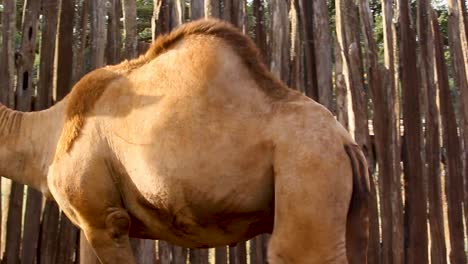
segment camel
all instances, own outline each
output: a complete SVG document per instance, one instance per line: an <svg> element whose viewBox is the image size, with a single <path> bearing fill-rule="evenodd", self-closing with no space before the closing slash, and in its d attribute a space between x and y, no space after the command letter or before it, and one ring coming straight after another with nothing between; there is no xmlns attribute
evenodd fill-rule
<svg viewBox="0 0 468 264"><path fill-rule="evenodd" d="M214 19L206 19L185 24L156 40L145 54L136 59L97 69L84 76L64 99L48 109L37 112L19 112L0 105L0 174L36 189L57 202L61 209L83 232L102 263L136 263L129 242L129 237L160 239L183 247L202 248L236 244L263 233L271 233L268 248L268 263L367 263L369 175L363 153L346 131L326 108L298 92L287 87L268 71L252 41L231 25Z"/></svg>

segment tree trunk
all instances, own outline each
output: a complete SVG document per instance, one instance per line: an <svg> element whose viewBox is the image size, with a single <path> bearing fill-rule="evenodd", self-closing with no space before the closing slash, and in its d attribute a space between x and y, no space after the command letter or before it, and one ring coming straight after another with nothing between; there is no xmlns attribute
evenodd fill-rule
<svg viewBox="0 0 468 264"><path fill-rule="evenodd" d="M432 33L432 8L429 0L418 0L418 27L420 43L422 44L420 48L422 61L420 69L424 74L421 76L426 76L426 92L425 90L426 102L425 116L426 124L426 149L425 149L427 165L428 200L429 210L430 238L431 244L430 251L431 263L446 264L446 252L445 235L443 213L441 176L440 169L440 153L439 112L437 100L438 98L436 85L434 77L435 77L434 67L435 63L434 52L434 37Z"/></svg>
<svg viewBox="0 0 468 264"><path fill-rule="evenodd" d="M312 1L306 0L299 0L300 27L303 35L304 43L305 69L305 78L306 86L304 89L306 95L319 102L319 89L317 85L317 76L315 58L314 33L313 12L313 8ZM340 77L334 76L337 78L341 78L341 74ZM337 89L339 88L337 84Z"/></svg>
<svg viewBox="0 0 468 264"><path fill-rule="evenodd" d="M378 47L373 35L373 23L368 0L362 0L359 5L360 16L362 21L366 59L367 63L367 69L368 83L374 104L374 119L373 126L375 137L377 152L377 157L380 170L380 178L383 175L389 179L388 171L383 171L386 164L392 164L391 156L388 155L388 149L389 145L384 145L385 139L389 139L389 129L384 126L389 125L384 121L388 113L388 104L387 99L384 94L388 87L383 81L383 71L378 61ZM379 230L379 217L376 186L376 180L371 182L371 191L372 197L370 206L371 210L369 236L370 236L368 252L368 259L369 263L381 263L380 233ZM371 169L374 166L370 165Z"/></svg>
<svg viewBox="0 0 468 264"><path fill-rule="evenodd" d="M61 0L61 4L59 24L59 34L57 38L57 63L56 74L57 84L55 97L58 101L63 98L70 91L72 84L73 58L70 54L73 54L73 27L75 8L75 0Z"/></svg>
<svg viewBox="0 0 468 264"><path fill-rule="evenodd" d="M132 248L136 261L136 263L141 264L152 264L156 262L155 247L155 240L139 239L131 238L130 240Z"/></svg>
<svg viewBox="0 0 468 264"><path fill-rule="evenodd" d="M170 1L171 17L171 24L170 28L172 29L183 24L185 20L184 16L185 2L184 0L173 0L175 1Z"/></svg>
<svg viewBox="0 0 468 264"><path fill-rule="evenodd" d="M265 23L264 10L265 8L262 0L253 0L253 15L255 19L255 28L254 26L255 37L254 39L257 45L261 51L263 55L265 62L267 62L267 49L265 28Z"/></svg>
<svg viewBox="0 0 468 264"><path fill-rule="evenodd" d="M44 19L44 23L42 35L42 41L40 55L39 82L38 80L37 103L36 110L40 110L48 108L52 104L53 84L54 62L56 42L58 15L58 10L59 0L44 0L42 3L42 7Z"/></svg>
<svg viewBox="0 0 468 264"><path fill-rule="evenodd" d="M72 223L66 216L62 211L61 213L60 222L58 234L58 240L59 242L57 246L56 262L54 263L61 264L75 264L74 256L80 252L77 251L78 247L77 241L79 232L78 228L72 224Z"/></svg>
<svg viewBox="0 0 468 264"><path fill-rule="evenodd" d="M272 0L270 6L272 14L271 18L270 37L271 59L270 70L286 84L290 84L290 74L289 70L290 58L289 48L290 37L289 35L290 31L288 14L289 10L289 0Z"/></svg>
<svg viewBox="0 0 468 264"><path fill-rule="evenodd" d="M379 187L381 190L381 197L391 197L386 199L380 199L382 226L382 260L384 264L397 264L404 263L403 216L400 171L400 158L399 101L397 75L395 68L397 54L395 34L393 23L393 0L382 0L385 69L383 77L384 90L380 96L376 90L373 95L380 98L385 104L380 104L379 101L374 101L376 116L374 123L378 152L380 172L379 179ZM384 106L384 109L380 109L379 106ZM382 116L377 119L377 115ZM381 113L376 113L380 110ZM380 140L378 134L380 134Z"/></svg>
<svg viewBox="0 0 468 264"><path fill-rule="evenodd" d="M20 256L21 234L22 222L17 220L22 218L23 199L24 191L24 186L15 182L12 182L10 195L9 200L8 212L6 228L5 253L3 260L7 264L15 264L20 263L19 256Z"/></svg>
<svg viewBox="0 0 468 264"><path fill-rule="evenodd" d="M31 111L31 98L35 91L33 84L33 68L36 51L36 44L37 24L39 16L40 6L40 1L29 1L24 1L24 8L23 17L21 46L16 55L16 64L18 76L16 94L17 92L17 108L23 111ZM42 206L42 194L36 190L29 188L27 190L26 206L23 231L23 241L21 249L21 262L27 264L32 264L36 262L40 225L40 221Z"/></svg>
<svg viewBox="0 0 468 264"><path fill-rule="evenodd" d="M91 23L91 64L93 69L99 68L105 66L105 58L106 36L107 38L106 29L106 10L105 1L91 1L92 5L91 12L92 12Z"/></svg>
<svg viewBox="0 0 468 264"><path fill-rule="evenodd" d="M15 63L14 59L15 55L15 44L16 28L15 24L16 20L16 6L14 0L3 0L2 28L2 45L0 61L0 102L8 106L13 107L14 105L14 91L15 69Z"/></svg>
<svg viewBox="0 0 468 264"><path fill-rule="evenodd" d="M196 20L201 18L204 17L204 0L191 0L191 21Z"/></svg>
<svg viewBox="0 0 468 264"><path fill-rule="evenodd" d="M346 87L345 80L343 72L343 66L341 46L336 39L335 44L335 84L337 108L336 109L337 120L349 131L349 125L348 104L348 93Z"/></svg>
<svg viewBox="0 0 468 264"><path fill-rule="evenodd" d="M318 94L318 101L329 109L333 109L332 104L332 71L331 48L331 40L330 23L328 15L328 10L327 1L320 0L318 1L310 1L309 5L313 5L312 11L313 29L313 41L315 64L317 82ZM312 16L309 12L306 16Z"/></svg>
<svg viewBox="0 0 468 264"><path fill-rule="evenodd" d="M17 76L18 76L16 88L16 93L18 100L17 109L24 111L28 111L31 110L31 98L35 92L35 87L33 87L33 81L34 75L33 68L37 45L36 44L37 27L40 9L40 1L35 1L27 0L25 3L23 20L21 45L16 54L16 60Z"/></svg>
<svg viewBox="0 0 468 264"><path fill-rule="evenodd" d="M79 17L76 31L79 32L78 42L75 53L75 65L73 75L73 83L75 83L84 75L85 71L85 50L87 42L88 31L88 27L89 5L89 0L81 0L81 4L78 9Z"/></svg>
<svg viewBox="0 0 468 264"><path fill-rule="evenodd" d="M402 80L404 125L405 155L404 167L406 184L406 202L405 206L406 234L406 263L428 263L427 246L428 246L427 233L427 221L426 217L427 207L427 201L426 178L423 171L422 146L422 129L420 103L420 81L418 73L417 62L416 36L410 20L410 15L409 4L407 0L400 0L399 26L401 38L400 41L400 51L402 74Z"/></svg>
<svg viewBox="0 0 468 264"><path fill-rule="evenodd" d="M173 246L172 250L173 258L173 264L186 264L187 262L187 257L188 249L177 246Z"/></svg>
<svg viewBox="0 0 468 264"><path fill-rule="evenodd" d="M160 34L167 33L170 29L170 10L169 1L165 0L154 0L153 14L152 21L152 39L155 40Z"/></svg>
<svg viewBox="0 0 468 264"><path fill-rule="evenodd" d="M228 263L227 256L227 248L226 246L223 246L215 248L215 263L218 264L226 264ZM250 263L254 263L256 262L252 262Z"/></svg>
<svg viewBox="0 0 468 264"><path fill-rule="evenodd" d="M122 41L121 37L122 33L120 26L120 19L122 11L121 0L109 0L109 7L107 12L108 18L107 38L106 49L106 58L107 64L116 64L120 62L120 57Z"/></svg>
<svg viewBox="0 0 468 264"><path fill-rule="evenodd" d="M291 77L290 83L290 87L299 91L303 88L303 80L301 64L302 59L301 48L302 41L300 31L299 18L300 20L299 11L299 5L298 0L291 0L290 10L289 14L290 24L290 47L290 73Z"/></svg>
<svg viewBox="0 0 468 264"><path fill-rule="evenodd" d="M38 261L40 263L54 264L56 260L57 251L56 249L59 242L58 240L59 218L59 209L56 203L52 201L48 200L45 205L41 227L40 238L40 246L39 250L40 254Z"/></svg>
<svg viewBox="0 0 468 264"><path fill-rule="evenodd" d="M136 15L137 15L136 2L135 0L122 0L124 23L125 48L125 59L131 59L135 58L138 54L137 26Z"/></svg>
<svg viewBox="0 0 468 264"><path fill-rule="evenodd" d="M444 146L447 152L447 157L445 189L447 197L447 204L449 231L451 251L450 252L450 259L451 263L466 263L467 259L464 250L463 218L462 213L462 203L461 205L462 191L460 185L462 181L461 160L460 143L457 131L457 124L451 96L447 69L444 58L444 44L436 18L433 18L433 29L435 41L435 52L437 76L440 92L440 101L443 138Z"/></svg>
<svg viewBox="0 0 468 264"><path fill-rule="evenodd" d="M220 13L220 9L221 5L219 0L204 0L204 11L205 17L220 17L221 11Z"/></svg>
<svg viewBox="0 0 468 264"><path fill-rule="evenodd" d="M353 111L347 111L350 116L350 127L351 133L355 135L356 142L360 145L370 164L372 164L370 141L367 120L367 100L364 89L363 70L362 71L363 64L362 60L359 33L360 29L359 24L358 7L349 1L336 0L336 20L338 41L341 47L343 66L343 71L346 85L351 94Z"/></svg>
<svg viewBox="0 0 468 264"><path fill-rule="evenodd" d="M466 8L464 0L448 0L448 10L449 14L448 21L448 34L454 82L460 96L459 104L460 120L460 128L464 144L463 158L465 167L464 170L464 174L468 175L468 92L468 50L467 35L468 28L466 28ZM468 176L465 177L464 197L460 197L465 200L465 221L468 221Z"/></svg>
<svg viewBox="0 0 468 264"><path fill-rule="evenodd" d="M208 249L189 249L189 263L194 264L208 264Z"/></svg>
<svg viewBox="0 0 468 264"><path fill-rule="evenodd" d="M168 243L164 241L160 240L158 242L158 255L159 263L162 264L170 264L171 262L171 258L173 258L175 257L171 255L173 254L172 246Z"/></svg>

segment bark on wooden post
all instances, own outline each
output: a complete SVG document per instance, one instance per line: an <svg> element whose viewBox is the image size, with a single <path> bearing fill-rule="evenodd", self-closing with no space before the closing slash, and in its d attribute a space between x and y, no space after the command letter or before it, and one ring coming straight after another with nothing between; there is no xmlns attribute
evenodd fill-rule
<svg viewBox="0 0 468 264"><path fill-rule="evenodd" d="M187 260L188 249L176 246L173 246L172 251L173 258L174 260L173 264L186 264Z"/></svg>
<svg viewBox="0 0 468 264"><path fill-rule="evenodd" d="M15 48L15 42L16 28L15 24L16 20L16 5L14 0L3 0L2 28L2 45L0 61L0 102L8 106L13 107L14 105L14 88L15 66L14 58Z"/></svg>
<svg viewBox="0 0 468 264"><path fill-rule="evenodd" d="M171 23L170 27L171 29L176 27L184 23L185 21L184 13L185 11L185 1L183 0L173 0L175 1L170 1L171 17L170 21Z"/></svg>
<svg viewBox="0 0 468 264"><path fill-rule="evenodd" d="M191 10L191 21L196 20L201 18L204 17L204 0L191 0L190 4Z"/></svg>
<svg viewBox="0 0 468 264"><path fill-rule="evenodd" d="M152 264L156 262L156 259L155 244L154 240L140 239L131 239L131 244L136 261L136 263L141 264Z"/></svg>
<svg viewBox="0 0 468 264"><path fill-rule="evenodd" d="M158 242L158 259L160 264L170 264L172 259L174 259L172 247L173 246L168 243L164 241L160 240Z"/></svg>
<svg viewBox="0 0 468 264"><path fill-rule="evenodd" d="M379 118L379 122L374 122L375 130L380 124L382 133L382 140L377 139L377 148L380 145L377 156L382 158L379 181L379 186L382 196L391 198L380 200L382 225L382 257L383 263L404 263L403 217L400 172L400 157L399 102L398 87L396 75L398 74L395 68L397 54L396 49L396 42L393 21L393 0L382 0L383 27L384 39L384 55L385 71L383 77L385 88L383 94L379 96L385 103L385 110L381 110L388 119ZM380 104L374 102L376 112Z"/></svg>
<svg viewBox="0 0 468 264"><path fill-rule="evenodd" d="M21 45L15 56L18 79L17 77L16 93L18 100L17 107L19 110L26 111L31 110L31 98L35 91L35 87L33 87L33 81L34 75L33 70L33 66L36 53L36 39L38 19L41 5L40 1L34 1L29 0L25 1L22 31Z"/></svg>
<svg viewBox="0 0 468 264"><path fill-rule="evenodd" d="M460 95L459 105L460 119L460 130L463 137L464 145L463 157L465 165L464 174L468 175L468 91L468 39L467 12L464 0L448 0L448 10L449 14L448 19L448 33L452 67L454 72L454 83ZM465 217L465 221L468 221L468 176L465 175L464 201Z"/></svg>
<svg viewBox="0 0 468 264"><path fill-rule="evenodd" d="M93 66L93 68L97 68L101 67L105 65L105 51L107 34L106 33L106 10L105 1L91 1L91 14L92 12L91 21L91 63Z"/></svg>
<svg viewBox="0 0 468 264"><path fill-rule="evenodd" d="M125 47L125 58L130 59L135 58L138 53L137 49L138 45L137 36L137 24L136 17L137 13L136 6L136 0L122 0L123 13L124 21L123 20L124 25Z"/></svg>
<svg viewBox="0 0 468 264"><path fill-rule="evenodd" d="M75 258L74 260L75 254L79 254L78 249L79 249L77 241L79 233L78 228L72 224L70 220L67 218L63 212L61 212L59 228L58 233L58 241L56 258L55 263L60 264L75 264Z"/></svg>
<svg viewBox="0 0 468 264"><path fill-rule="evenodd" d="M305 94L310 97L317 101L319 100L319 89L317 85L317 76L315 58L314 35L313 9L313 5L312 1L304 0L298 0L299 5L300 21L300 26L304 40L305 79L306 83L306 88L304 86ZM337 60L341 60L341 58L337 58ZM338 65L342 67L342 64ZM338 89L338 82L337 87Z"/></svg>
<svg viewBox="0 0 468 264"><path fill-rule="evenodd" d="M430 251L431 263L435 263L446 264L446 252L445 235L443 213L442 190L440 164L440 139L439 112L437 100L438 99L434 68L435 63L434 52L434 37L432 33L432 9L429 0L418 0L418 25L419 37L421 45L421 54L422 62L420 70L425 72L426 80L426 92L425 90L426 100L425 108L426 118L426 150L425 148L427 167L428 199L429 210L430 238L431 243Z"/></svg>
<svg viewBox="0 0 468 264"><path fill-rule="evenodd" d="M70 91L72 83L73 59L73 26L75 10L75 0L61 0L58 36L57 39L57 59L56 76L57 84L54 98L59 99L63 98Z"/></svg>
<svg viewBox="0 0 468 264"><path fill-rule="evenodd" d="M152 39L155 40L160 34L167 33L170 29L170 9L169 2L171 1L163 0L155 0L153 1L154 5L153 9L152 26Z"/></svg>
<svg viewBox="0 0 468 264"><path fill-rule="evenodd" d="M338 41L335 40L335 80L336 102L336 111L337 119L341 124L345 128L349 131L349 125L348 104L348 92L347 92L345 80L343 72L343 62L341 54L341 47Z"/></svg>
<svg viewBox="0 0 468 264"><path fill-rule="evenodd" d="M362 0L359 4L359 10L363 28L365 57L367 62L367 68L366 73L368 77L368 84L370 88L372 99L374 103L374 119L373 126L377 150L377 154L379 166L381 168L380 175L387 173L386 177L388 177L388 172L383 172L384 163L392 164L390 157L386 148L391 147L383 145L384 138L388 133L389 128L384 127L389 124L383 124L387 114L388 109L386 99L384 94L387 87L383 80L383 71L378 61L378 47L373 35L373 22L368 0ZM381 255L378 206L376 189L377 189L375 177L371 183L371 192L372 198L369 205L371 214L369 221L369 238L368 259L369 263L381 263Z"/></svg>
<svg viewBox="0 0 468 264"><path fill-rule="evenodd" d="M290 57L289 48L290 38L289 33L290 33L288 16L289 12L289 0L272 0L270 6L272 14L271 17L270 37L271 59L270 70L278 77L286 83L289 84L290 78L289 65Z"/></svg>
<svg viewBox="0 0 468 264"><path fill-rule="evenodd" d="M400 52L402 72L403 109L404 123L404 148L406 160L404 160L404 168L406 184L405 224L406 250L406 263L428 263L427 246L428 246L427 233L427 221L426 217L427 207L427 201L426 178L423 170L422 147L422 128L420 104L420 82L417 65L416 40L415 32L412 26L410 18L409 2L406 0L400 0L399 26L401 38L400 39Z"/></svg>
<svg viewBox="0 0 468 264"><path fill-rule="evenodd" d="M107 35L106 52L106 58L107 64L116 64L120 62L120 55L122 44L122 32L120 26L120 20L122 13L122 8L120 0L109 0L109 7L107 11L108 19Z"/></svg>
<svg viewBox="0 0 468 264"><path fill-rule="evenodd" d="M305 16L311 16L313 23L313 41L315 64L317 82L318 94L318 101L329 109L333 109L332 104L332 74L331 41L330 21L328 15L328 10L327 1L323 0L317 1L309 1L309 5L313 5L312 14L306 12Z"/></svg>
<svg viewBox="0 0 468 264"><path fill-rule="evenodd" d="M31 98L35 90L33 86L33 66L36 53L36 44L37 22L39 17L40 5L40 1L31 1L29 0L24 2L23 13L22 36L21 45L16 55L16 66L18 75L16 89L17 99L17 108L23 111L31 111ZM38 240L40 227L40 221L42 206L42 194L31 188L27 188L26 206L23 231L23 241L21 249L21 263L35 263L37 255Z"/></svg>
<svg viewBox="0 0 468 264"><path fill-rule="evenodd" d="M85 73L85 49L87 42L88 30L89 10L90 0L81 0L78 4L78 8L77 12L79 16L78 22L76 26L76 30L79 36L78 38L78 42L76 46L75 55L74 57L75 65L73 73L73 83L76 83Z"/></svg>
<svg viewBox="0 0 468 264"><path fill-rule="evenodd" d="M444 54L443 41L436 17L432 23L435 41L435 52L437 76L440 92L440 101L443 138L444 146L447 152L446 165L446 185L445 189L447 197L447 204L449 231L451 249L449 254L451 263L466 263L467 259L464 250L464 245L463 226L463 222L461 198L462 194L461 189L462 178L460 153L460 143L457 131L457 126L450 90L447 67L444 60Z"/></svg>
<svg viewBox="0 0 468 264"><path fill-rule="evenodd" d="M264 12L265 8L262 0L254 0L252 6L253 4L253 15L255 19L255 25L254 27L255 37L254 39L256 44L262 52L265 62L268 62L267 58L268 58L266 38L266 34L265 29L266 29L265 24Z"/></svg>

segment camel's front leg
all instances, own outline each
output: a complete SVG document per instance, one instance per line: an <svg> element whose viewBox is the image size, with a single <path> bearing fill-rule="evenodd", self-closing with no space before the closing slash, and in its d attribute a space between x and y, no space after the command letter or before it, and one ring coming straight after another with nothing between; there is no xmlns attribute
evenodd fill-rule
<svg viewBox="0 0 468 264"><path fill-rule="evenodd" d="M274 166L275 170L275 214L274 229L268 247L268 261L272 264L347 264L345 240L346 220L352 187L351 174L346 154L342 146L336 147L330 143L325 151L319 151L307 144L301 146L304 137L297 137L301 139L296 146L290 142L284 145L278 144Z"/></svg>
<svg viewBox="0 0 468 264"><path fill-rule="evenodd" d="M132 264L136 263L130 246L129 239L130 217L123 205L121 196L109 171L109 166L101 159L94 158L90 156L85 159L82 158L78 160L72 155L62 159L54 165L49 176L49 186L51 193L62 209L72 221L82 229L91 246L100 260L102 264L125 263Z"/></svg>
<svg viewBox="0 0 468 264"><path fill-rule="evenodd" d="M136 263L130 245L128 231L129 233L130 219L128 214L123 208L110 208L106 217L104 225L100 224L96 225L92 223L86 224L82 224L82 228L88 241L94 250L102 264L119 263L125 263L132 264Z"/></svg>

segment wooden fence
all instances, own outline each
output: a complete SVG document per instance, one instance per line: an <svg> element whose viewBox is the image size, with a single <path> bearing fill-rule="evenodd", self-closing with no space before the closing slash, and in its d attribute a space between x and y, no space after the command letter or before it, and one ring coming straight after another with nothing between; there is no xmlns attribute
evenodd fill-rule
<svg viewBox="0 0 468 264"><path fill-rule="evenodd" d="M365 151L372 175L372 195L370 227L369 263L467 263L466 224L468 220L468 79L468 20L465 0L448 0L447 5L434 9L429 0L410 1L406 0L270 0L153 0L1 0L0 103L24 111L44 109L64 97L78 79L90 70L128 58L135 58L148 44L137 40L145 37L138 21L151 20L152 39L186 21L211 15L229 21L251 36L264 54L265 60L273 72L289 85L327 106L352 134ZM98 263L85 241L80 241L80 234L53 201L47 201L36 191L2 179L1 234L1 263ZM163 241L133 240L132 245L140 263L265 263L268 235L262 235L246 243L240 243L236 247L190 250L170 245ZM144 16L140 5L150 6L153 11L149 17Z"/></svg>

